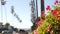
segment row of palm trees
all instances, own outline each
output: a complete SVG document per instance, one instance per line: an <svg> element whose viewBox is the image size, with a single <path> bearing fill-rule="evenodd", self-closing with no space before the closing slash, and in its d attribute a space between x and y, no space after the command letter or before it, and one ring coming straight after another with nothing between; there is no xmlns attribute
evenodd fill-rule
<svg viewBox="0 0 60 34"><path fill-rule="evenodd" d="M10 27L12 31L18 32L18 30L19 29L15 28L8 23L6 23L5 25L4 23L2 30L1 28L2 32L4 30L8 30L9 28Z"/></svg>

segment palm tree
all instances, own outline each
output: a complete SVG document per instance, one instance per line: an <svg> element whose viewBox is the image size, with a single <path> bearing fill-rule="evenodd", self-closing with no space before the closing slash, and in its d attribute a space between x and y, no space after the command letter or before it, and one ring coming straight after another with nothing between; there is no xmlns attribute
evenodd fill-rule
<svg viewBox="0 0 60 34"><path fill-rule="evenodd" d="M13 29L15 30L13 31L18 32L18 29L16 28Z"/></svg>
<svg viewBox="0 0 60 34"><path fill-rule="evenodd" d="M11 26L12 29L15 29L13 28L15 27Z"/></svg>
<svg viewBox="0 0 60 34"><path fill-rule="evenodd" d="M7 28L11 25L8 23L7 23L5 24L5 28Z"/></svg>

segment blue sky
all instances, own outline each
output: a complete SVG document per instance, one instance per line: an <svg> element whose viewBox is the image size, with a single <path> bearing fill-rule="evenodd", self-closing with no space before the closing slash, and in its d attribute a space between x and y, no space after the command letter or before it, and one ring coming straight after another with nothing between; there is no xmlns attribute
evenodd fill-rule
<svg viewBox="0 0 60 34"><path fill-rule="evenodd" d="M11 25L18 28L31 28L31 27L33 25L31 21L31 8L30 7L29 4L31 0L6 0L6 4L5 7L3 6L3 20L5 25L6 20L5 11L7 12L7 22L9 22L11 26ZM20 18L22 20L22 23L19 22L11 13L11 6L14 6L15 9L14 9L16 13ZM53 5L54 0L45 0L45 8L48 5L52 6ZM39 11L39 16L40 16L40 12L41 10L40 10L40 0L38 0L38 8L39 10L38 11ZM1 6L0 6L0 10L1 10ZM0 17L1 18L1 16ZM0 20L1 21L1 19ZM1 12L1 11L0 12ZM47 13L47 12L46 12ZM1 14L0 14L1 15Z"/></svg>

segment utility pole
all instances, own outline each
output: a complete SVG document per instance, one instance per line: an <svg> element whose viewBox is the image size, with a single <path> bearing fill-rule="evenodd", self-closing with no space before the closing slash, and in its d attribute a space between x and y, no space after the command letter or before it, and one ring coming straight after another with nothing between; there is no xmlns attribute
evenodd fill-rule
<svg viewBox="0 0 60 34"><path fill-rule="evenodd" d="M32 25L31 30L33 30L37 28L36 23L38 16L38 7L37 0L31 0L31 20L33 24L33 27Z"/></svg>
<svg viewBox="0 0 60 34"><path fill-rule="evenodd" d="M6 1L5 0L1 0L1 22L3 22L3 9L4 9L6 15L5 15L6 16L6 21L7 21L7 14L5 10L7 9L5 8ZM3 7L4 7L4 8Z"/></svg>
<svg viewBox="0 0 60 34"><path fill-rule="evenodd" d="M12 15L14 15L21 24L22 21L15 12L14 10L14 6L11 6L11 11Z"/></svg>
<svg viewBox="0 0 60 34"><path fill-rule="evenodd" d="M37 21L38 19L38 3L37 2L39 1L36 0L36 7L37 17Z"/></svg>
<svg viewBox="0 0 60 34"><path fill-rule="evenodd" d="M37 0L31 0L31 19L32 23L36 23L36 21L38 18L38 4Z"/></svg>
<svg viewBox="0 0 60 34"><path fill-rule="evenodd" d="M32 23L35 23L35 12L34 14L35 10L35 4L34 0L31 0L31 5L30 3L31 7L31 19Z"/></svg>
<svg viewBox="0 0 60 34"><path fill-rule="evenodd" d="M44 0L41 0L41 12L44 11L45 11L44 8Z"/></svg>
<svg viewBox="0 0 60 34"><path fill-rule="evenodd" d="M44 4L44 0L41 0L41 17L44 13L45 14ZM44 20L45 17L46 16L42 17Z"/></svg>

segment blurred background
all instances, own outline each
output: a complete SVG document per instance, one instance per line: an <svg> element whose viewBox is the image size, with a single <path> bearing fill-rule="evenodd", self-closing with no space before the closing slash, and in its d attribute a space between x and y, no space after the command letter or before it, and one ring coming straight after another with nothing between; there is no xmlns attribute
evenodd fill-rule
<svg viewBox="0 0 60 34"><path fill-rule="evenodd" d="M41 16L43 15L40 13L45 12L43 13L47 14L47 10L46 12L45 8L48 4L49 5L52 7L51 5L53 5L54 0L45 0L47 1L43 0L0 0L0 30L1 28L0 32L4 34L4 33L8 32L11 32L9 33L12 34L13 31L14 34L18 33L22 34L27 33L25 34L31 34L31 30L35 28L32 27L35 27L32 25L35 25L36 28L37 26L35 24L39 19L40 15ZM8 33L6 33L8 34L10 34ZM24 32L24 33L23 33L23 32Z"/></svg>

